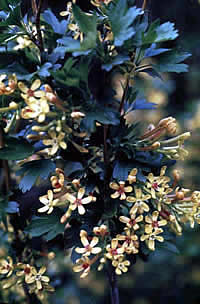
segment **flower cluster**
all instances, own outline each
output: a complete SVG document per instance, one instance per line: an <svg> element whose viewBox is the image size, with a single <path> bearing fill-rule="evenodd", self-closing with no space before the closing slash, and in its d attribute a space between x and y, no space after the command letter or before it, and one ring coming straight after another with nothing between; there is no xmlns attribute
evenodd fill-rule
<svg viewBox="0 0 200 304"><path fill-rule="evenodd" d="M47 276L43 274L46 272L46 268L47 267L43 266L38 270L33 266L28 264L24 264L20 262L15 264L14 265L13 260L9 255L6 259L2 258L0 260L0 273L3 277L2 285L3 289L7 289L16 284L20 285L23 284L27 284L28 289L29 293L35 293L47 291L54 291L53 287L49 285L50 278Z"/></svg>
<svg viewBox="0 0 200 304"><path fill-rule="evenodd" d="M126 181L110 182L110 188L115 191L111 196L121 208L124 201L130 214L124 213L122 208L120 212L119 221L125 225L122 232L113 237L105 224L94 228L93 233L88 236L86 231L81 230L80 237L84 248L76 247L75 251L82 255L76 262L74 269L75 272L82 271L81 277L85 277L89 272L91 267L98 259L99 263L98 270L102 270L107 261L111 261L117 275L121 275L123 272L127 272L131 262L130 256L139 254L143 241L151 252L155 250L157 242L164 242L164 234L166 227L178 235L182 234L182 225L188 221L193 228L195 222L200 224L200 192L195 191L188 197L189 190L177 187L174 181L171 186L171 181L169 177L165 175L166 167L162 167L158 176L150 173L145 177L146 181L142 183L137 180L137 168L131 170Z"/></svg>

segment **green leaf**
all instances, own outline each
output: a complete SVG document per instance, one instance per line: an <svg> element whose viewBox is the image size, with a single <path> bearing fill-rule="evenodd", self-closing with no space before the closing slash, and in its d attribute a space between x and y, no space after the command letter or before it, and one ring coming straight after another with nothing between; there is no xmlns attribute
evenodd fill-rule
<svg viewBox="0 0 200 304"><path fill-rule="evenodd" d="M0 27L3 27L11 25L20 26L20 27L22 26L21 22L22 18L20 4L15 5L10 7L9 5L9 12L8 16L5 21L1 22L0 23Z"/></svg>
<svg viewBox="0 0 200 304"><path fill-rule="evenodd" d="M78 171L82 171L84 169L82 164L80 162L76 162L70 161L71 162L67 162L64 168L64 171L67 176L69 176L73 173Z"/></svg>
<svg viewBox="0 0 200 304"><path fill-rule="evenodd" d="M63 233L65 224L61 224L60 221L60 217L62 216L59 212L55 212L52 214L47 216L39 217L33 217L31 222L25 230L25 231L33 237L36 237L43 236L46 241L48 241L54 238L58 235Z"/></svg>
<svg viewBox="0 0 200 304"><path fill-rule="evenodd" d="M91 49L96 47L97 31L97 17L94 12L93 15L89 15L82 11L78 6L74 5L73 5L72 9L74 18L78 25L80 29L80 31L84 33L86 35L85 36L82 43L81 41L81 48L82 50L86 50Z"/></svg>
<svg viewBox="0 0 200 304"><path fill-rule="evenodd" d="M24 159L30 156L34 153L34 149L32 145L27 141L26 140L21 138L19 139L12 137L6 137L5 140L5 147L0 149L0 159L13 160L19 160Z"/></svg>
<svg viewBox="0 0 200 304"><path fill-rule="evenodd" d="M123 64L124 62L130 60L130 57L127 55L119 55L115 56L112 60L112 61L109 62L102 65L102 68L106 70L106 71L110 71L113 67L114 66Z"/></svg>
<svg viewBox="0 0 200 304"><path fill-rule="evenodd" d="M91 15L89 15L82 11L78 6L75 5L74 4L72 9L74 18L78 25L80 29L80 31L86 34L89 33L95 33L95 40L96 42L97 28L96 30L97 22L97 17L95 14Z"/></svg>
<svg viewBox="0 0 200 304"><path fill-rule="evenodd" d="M110 108L104 108L97 106L96 106L94 110L90 112L87 113L86 117L82 120L81 125L83 128L90 132L94 132L95 128L95 125L96 121L101 123L104 124L118 125L120 123L120 119L119 114L118 112Z"/></svg>
<svg viewBox="0 0 200 304"><path fill-rule="evenodd" d="M54 15L52 11L48 9L49 10L44 11L44 13L42 15L43 19L44 17L45 22L51 26L55 33L59 34L64 35L67 29L68 22L65 20L59 21L55 15Z"/></svg>
<svg viewBox="0 0 200 304"><path fill-rule="evenodd" d="M114 36L114 42L115 46L122 46L124 42L125 41L131 38L135 33L134 26L133 28L133 23L137 16L142 15L143 11L135 6L128 9L127 0L118 0L116 5L112 4L109 8L108 13L109 20L111 24L111 28L113 32Z"/></svg>
<svg viewBox="0 0 200 304"><path fill-rule="evenodd" d="M20 176L24 175L19 184L19 188L23 193L31 189L31 188L36 182L39 177L45 180L49 177L50 173L54 171L56 166L54 162L49 159L45 159L41 160L36 160L29 162L26 163L22 165L21 169L16 172L16 175Z"/></svg>
<svg viewBox="0 0 200 304"><path fill-rule="evenodd" d="M65 63L62 69L58 70L55 72L51 72L51 73L56 81L66 86L70 87L79 87L80 77L79 70L76 68L74 66L76 62L77 61L72 58L69 58Z"/></svg>
<svg viewBox="0 0 200 304"><path fill-rule="evenodd" d="M168 22L165 23L156 28L156 32L157 36L155 40L156 43L171 40L175 40L178 36L178 32L175 28L174 30L174 23Z"/></svg>
<svg viewBox="0 0 200 304"><path fill-rule="evenodd" d="M157 43L165 41L172 40L176 39L178 36L178 32L175 28L174 30L174 23L168 22L165 23L161 25L159 20L155 20L150 26L147 32L143 34L142 41L143 44L148 44Z"/></svg>
<svg viewBox="0 0 200 304"><path fill-rule="evenodd" d="M183 61L186 59L191 56L191 54L184 52L178 52L177 50L173 50L161 55L157 64L154 64L153 67L157 72L177 72L175 73L187 72L188 70L188 66L185 64L183 64L179 63Z"/></svg>

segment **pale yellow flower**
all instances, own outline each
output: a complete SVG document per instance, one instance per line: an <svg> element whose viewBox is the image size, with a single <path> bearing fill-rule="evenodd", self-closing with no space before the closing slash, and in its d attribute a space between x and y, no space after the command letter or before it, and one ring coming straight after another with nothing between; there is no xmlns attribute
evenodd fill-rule
<svg viewBox="0 0 200 304"><path fill-rule="evenodd" d="M91 254L97 254L101 252L103 250L99 247L94 247L98 244L99 240L98 237L93 237L91 241L89 243L88 239L87 232L82 230L80 234L81 238L81 241L84 247L82 248L78 247L74 250L78 253L83 255L84 256L89 256Z"/></svg>
<svg viewBox="0 0 200 304"><path fill-rule="evenodd" d="M35 283L38 290L42 290L43 286L43 284L48 283L50 280L48 276L46 276L42 275L46 272L46 267L44 266L43 265L37 273L37 271L35 267L32 267L31 270L30 275L26 278L26 282L27 284L31 284Z"/></svg>
<svg viewBox="0 0 200 304"><path fill-rule="evenodd" d="M139 212L140 213L142 214L144 211L147 212L149 211L149 206L144 202L151 198L152 197L148 194L143 194L141 188L135 188L135 197L131 196L128 196L127 199L128 202L134 203L134 204L130 211L130 214Z"/></svg>
<svg viewBox="0 0 200 304"><path fill-rule="evenodd" d="M49 148L47 148L48 154L52 156L53 155L57 152L59 148L61 148L65 150L67 147L67 145L64 140L65 136L65 134L64 132L60 132L58 136L57 135L55 131L49 131L48 134L51 139L44 139L43 142L44 145L49 146L49 145L53 147Z"/></svg>
<svg viewBox="0 0 200 304"><path fill-rule="evenodd" d="M159 229L159 227L167 225L167 221L163 219L164 220L158 220L159 212L157 211L155 211L151 214L153 215L149 215L145 216L145 222L149 224L146 224L145 227L145 233L149 234L152 233L153 230L155 230Z"/></svg>
<svg viewBox="0 0 200 304"><path fill-rule="evenodd" d="M13 265L13 261L11 257L9 256L8 255L7 259L0 259L0 274L5 275L7 276L5 277L10 277L12 274L14 269Z"/></svg>
<svg viewBox="0 0 200 304"><path fill-rule="evenodd" d="M90 267L91 263L89 258L86 256L82 257L81 259L77 259L76 261L76 265L73 267L73 271L76 272L82 272L81 276L79 277L81 278L85 278L88 274L90 271Z"/></svg>
<svg viewBox="0 0 200 304"><path fill-rule="evenodd" d="M41 123L45 121L46 115L50 110L47 100L44 98L39 99L41 100L37 100L33 101L27 106L21 110L21 117L24 119L37 119L38 122Z"/></svg>
<svg viewBox="0 0 200 304"><path fill-rule="evenodd" d="M118 260L113 260L112 262L112 266L115 267L115 271L117 275L121 275L124 271L124 273L128 271L127 265L128 266L130 266L130 261L126 260L125 261L123 256L120 256Z"/></svg>
<svg viewBox="0 0 200 304"><path fill-rule="evenodd" d="M139 228L139 227L138 223L143 221L143 215L139 215L137 218L135 213L131 213L133 214L130 214L130 218L129 218L125 216L120 216L119 219L121 222L125 223L128 228L133 228L131 229L138 230Z"/></svg>
<svg viewBox="0 0 200 304"><path fill-rule="evenodd" d="M92 202L92 196L88 196L84 198L83 197L85 193L85 189L83 188L81 188L78 190L77 197L69 193L66 194L66 199L71 203L70 205L70 209L73 210L78 209L78 213L81 215L85 214L85 209L83 205L87 204Z"/></svg>
<svg viewBox="0 0 200 304"><path fill-rule="evenodd" d="M128 228L125 228L124 231L125 231L125 235L117 235L116 237L119 241L123 241L123 246L126 253L131 254L137 254L138 252L139 244L138 240L138 236L134 233Z"/></svg>
<svg viewBox="0 0 200 304"><path fill-rule="evenodd" d="M45 92L42 90L37 90L40 88L41 84L41 83L40 79L36 79L32 84L30 88L27 87L23 82L19 82L18 85L19 89L22 91L21 95L24 100L29 104L31 102L35 102L37 99L45 96Z"/></svg>
<svg viewBox="0 0 200 304"><path fill-rule="evenodd" d="M160 228L159 228L154 231L148 234L143 234L140 238L141 241L146 241L148 248L153 251L155 250L155 242L156 240L163 243L164 239L163 237L158 235L159 234L163 232L164 231Z"/></svg>
<svg viewBox="0 0 200 304"><path fill-rule="evenodd" d="M46 195L39 197L40 202L45 205L39 209L38 208L38 212L43 213L43 212L47 212L47 214L53 213L52 212L55 206L58 206L59 199L53 199L53 194L52 190L48 190L47 195Z"/></svg>
<svg viewBox="0 0 200 304"><path fill-rule="evenodd" d="M124 252L124 248L122 247L118 247L118 240L119 239L115 238L111 240L111 244L109 244L106 246L107 254L106 252L105 257L112 260L114 259L118 259L120 255L122 255Z"/></svg>
<svg viewBox="0 0 200 304"><path fill-rule="evenodd" d="M111 189L116 190L111 196L111 198L115 199L118 198L121 200L125 200L126 198L126 194L124 193L128 192L132 192L133 189L132 186L125 186L125 182L124 181L120 181L119 184L115 182L111 182L109 185Z"/></svg>

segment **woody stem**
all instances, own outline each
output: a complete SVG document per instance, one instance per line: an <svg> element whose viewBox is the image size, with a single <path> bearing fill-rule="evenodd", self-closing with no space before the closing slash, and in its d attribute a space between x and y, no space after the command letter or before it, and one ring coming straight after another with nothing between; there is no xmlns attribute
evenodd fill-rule
<svg viewBox="0 0 200 304"><path fill-rule="evenodd" d="M116 275L115 270L115 269L110 262L108 273L108 277L110 286L110 288L111 304L117 304L121 303L119 301L119 292L118 288Z"/></svg>
<svg viewBox="0 0 200 304"><path fill-rule="evenodd" d="M142 9L145 10L147 5L147 0L144 0L143 2Z"/></svg>

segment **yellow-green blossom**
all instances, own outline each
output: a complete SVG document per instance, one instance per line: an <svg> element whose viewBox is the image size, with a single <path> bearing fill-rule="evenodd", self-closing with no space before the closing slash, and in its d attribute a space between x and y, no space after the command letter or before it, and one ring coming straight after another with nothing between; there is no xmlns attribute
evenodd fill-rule
<svg viewBox="0 0 200 304"><path fill-rule="evenodd" d="M76 272L82 272L81 276L79 277L81 278L85 278L88 274L90 271L90 267L91 263L90 259L86 256L85 256L81 258L76 260L76 264L73 268L73 271Z"/></svg>
<svg viewBox="0 0 200 304"><path fill-rule="evenodd" d="M135 197L131 196L128 196L127 199L128 202L134 203L134 204L130 211L130 214L134 213L138 213L137 212L142 214L144 211L147 212L149 211L149 206L144 202L151 198L152 197L148 194L143 194L141 188L135 188Z"/></svg>
<svg viewBox="0 0 200 304"><path fill-rule="evenodd" d="M82 248L78 247L74 250L78 253L83 255L84 256L89 256L91 254L97 254L101 252L103 250L99 247L94 247L98 244L99 240L98 237L93 237L91 241L89 243L87 233L86 231L81 231L80 235L81 239L81 241L84 247Z"/></svg>
<svg viewBox="0 0 200 304"><path fill-rule="evenodd" d="M111 182L109 185L111 189L116 190L111 196L113 199L119 198L121 200L125 200L126 198L126 194L124 193L128 192L132 192L133 189L132 186L125 186L125 182L124 181L120 181L119 184L115 182Z"/></svg>
<svg viewBox="0 0 200 304"><path fill-rule="evenodd" d="M117 260L113 260L112 262L112 266L115 267L115 271L117 275L121 275L124 271L124 273L128 271L127 265L128 266L130 266L130 261L126 260L125 261L123 256L120 256Z"/></svg>
<svg viewBox="0 0 200 304"><path fill-rule="evenodd" d="M0 259L0 274L5 275L7 276L5 277L10 277L12 274L14 269L13 265L13 261L11 257L9 256L8 255L7 259Z"/></svg>
<svg viewBox="0 0 200 304"><path fill-rule="evenodd" d="M152 233L153 230L156 230L160 228L158 227L165 226L167 223L167 221L163 219L164 220L158 220L159 212L157 211L155 211L151 214L153 215L149 215L145 216L145 221L147 224L145 226L145 233L149 234Z"/></svg>
<svg viewBox="0 0 200 304"><path fill-rule="evenodd" d="M160 228L159 228L154 231L148 234L143 234L140 238L141 241L146 241L148 248L153 251L155 250L155 241L163 242L164 240L165 239L161 236L158 235L164 231Z"/></svg>
<svg viewBox="0 0 200 304"><path fill-rule="evenodd" d="M35 102L37 99L45 96L45 92L42 90L37 90L40 88L41 84L41 83L40 79L36 79L32 84L30 88L27 87L23 82L19 82L18 85L19 89L22 91L21 95L24 100L29 104L31 102Z"/></svg>
<svg viewBox="0 0 200 304"><path fill-rule="evenodd" d="M53 199L53 194L52 190L48 190L47 195L46 195L39 197L40 202L45 205L39 209L38 208L38 212L43 213L43 212L47 212L47 214L53 213L52 212L55 206L57 206L59 202L59 199Z"/></svg>
<svg viewBox="0 0 200 304"><path fill-rule="evenodd" d="M135 213L131 213L130 218L129 218L125 216L120 216L119 219L121 222L125 223L128 228L131 228L135 230L139 229L139 227L138 223L143 221L143 215L139 215L137 218Z"/></svg>
<svg viewBox="0 0 200 304"><path fill-rule="evenodd" d="M43 286L44 283L48 283L50 280L48 276L46 276L42 275L46 272L46 267L44 266L43 265L37 273L37 271L35 267L32 267L31 270L30 275L26 278L26 282L27 284L31 284L35 283L38 290L42 290Z"/></svg>
<svg viewBox="0 0 200 304"><path fill-rule="evenodd" d="M78 209L78 213L81 215L85 214L85 209L83 205L87 204L92 202L93 199L92 196L88 196L84 198L83 197L85 193L85 189L83 188L81 188L78 190L77 197L69 193L66 194L66 196L67 200L71 203L70 205L70 209L73 210Z"/></svg>
<svg viewBox="0 0 200 304"><path fill-rule="evenodd" d="M47 151L50 156L53 156L57 152L59 148L61 148L65 150L67 147L67 145L65 141L64 142L65 134L64 132L60 132L58 136L57 135L55 131L50 131L52 130L48 131L48 136L49 134L50 139L45 139L43 140L43 144L47 146L51 146L51 148L47 148Z"/></svg>

